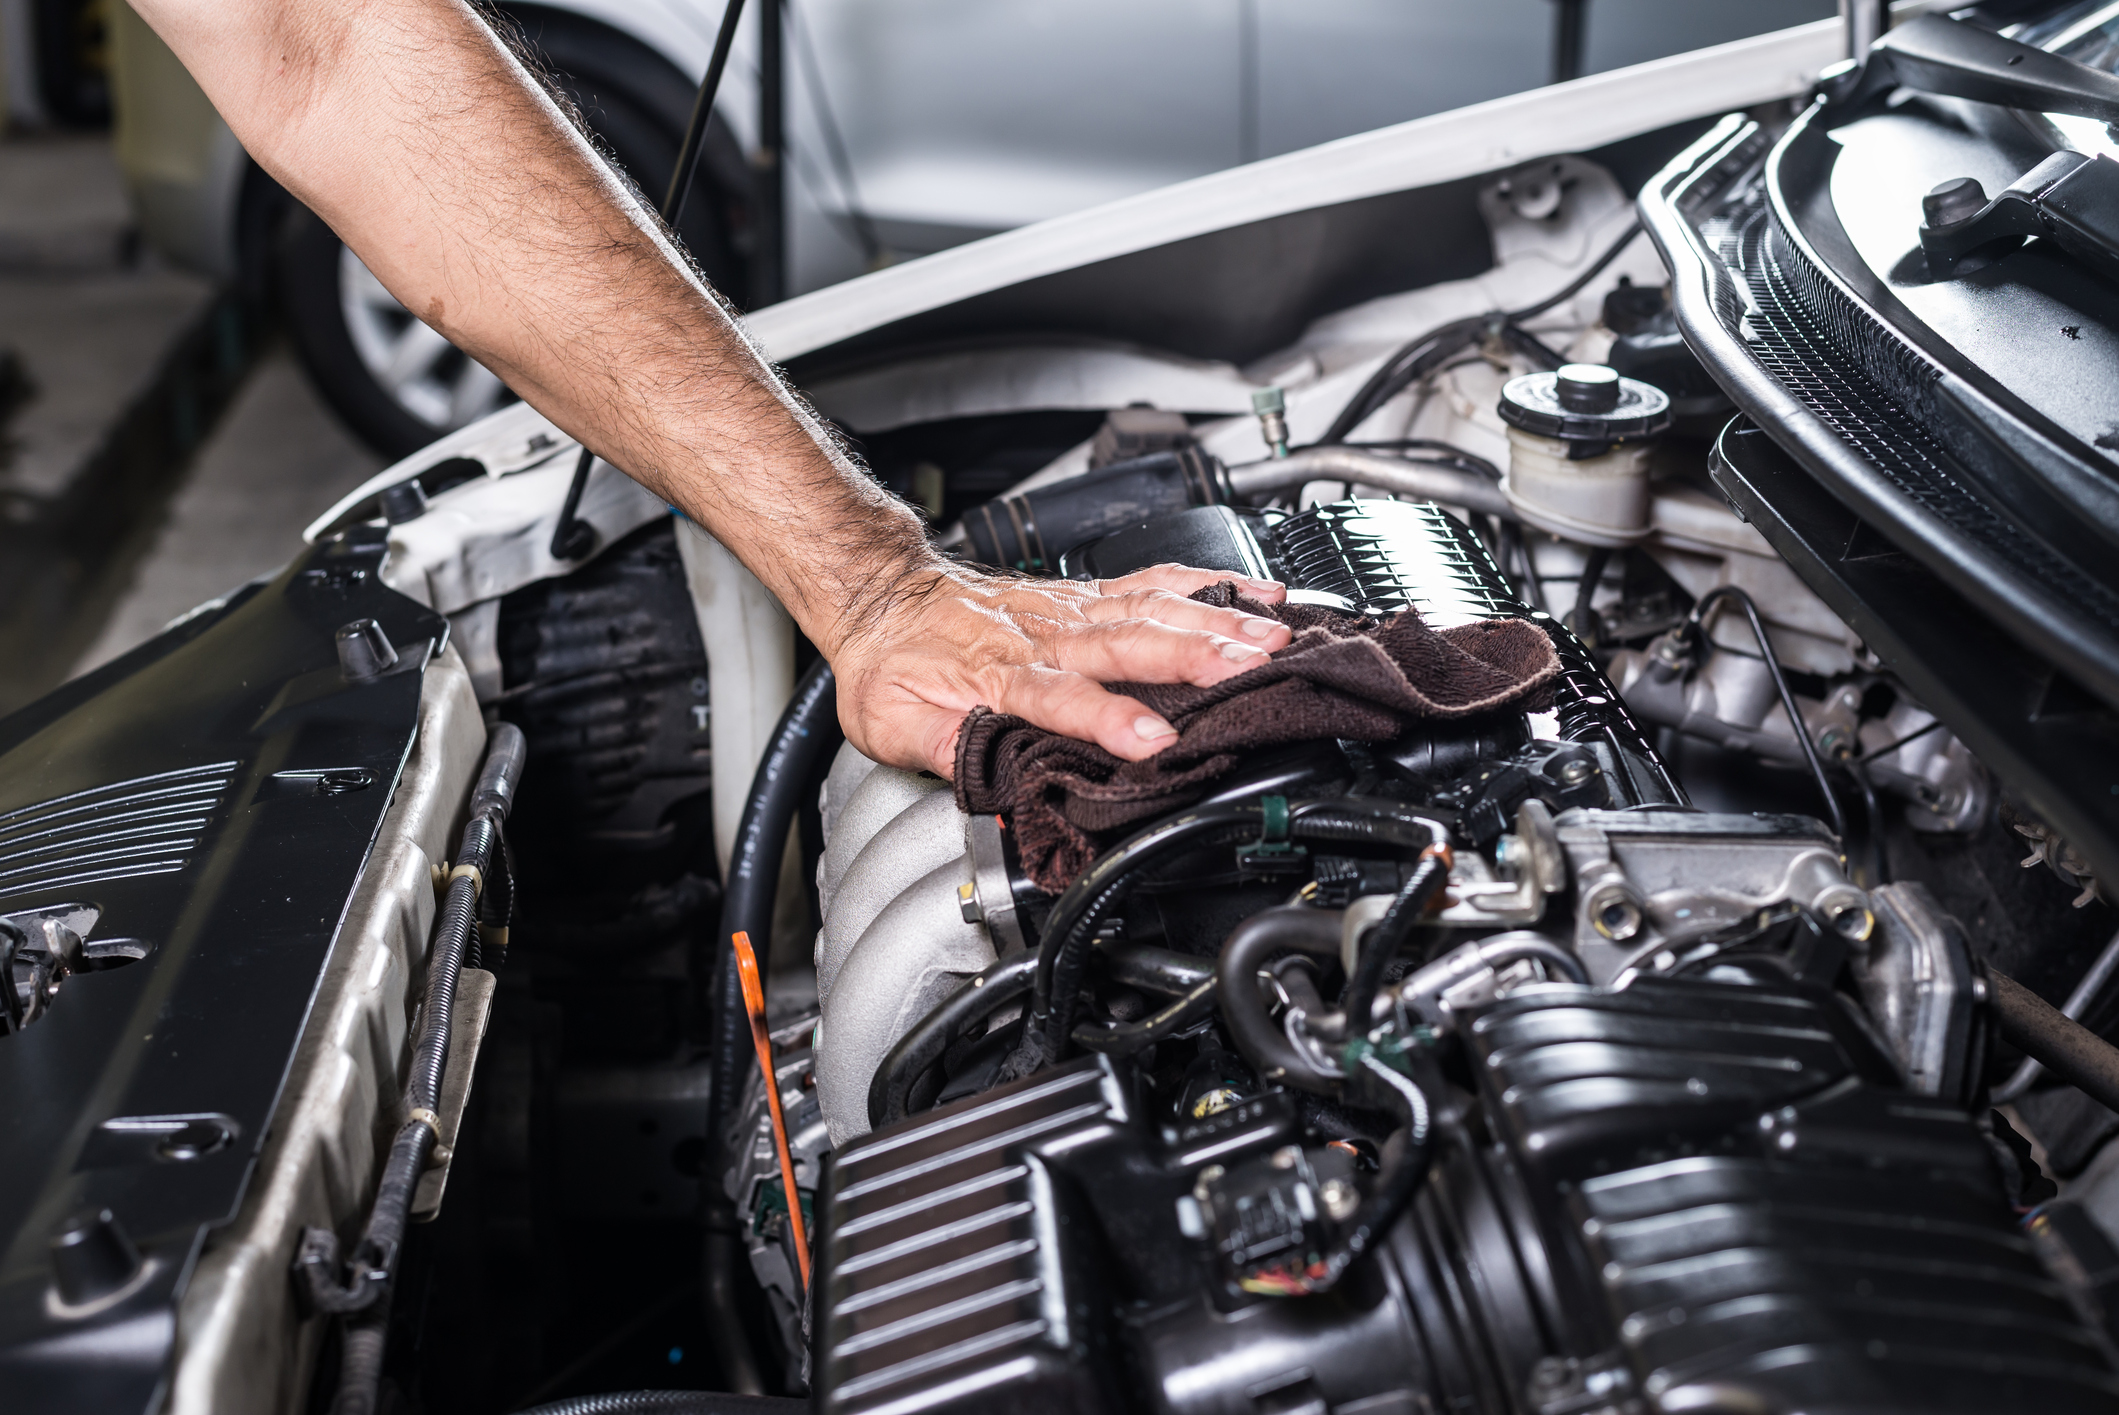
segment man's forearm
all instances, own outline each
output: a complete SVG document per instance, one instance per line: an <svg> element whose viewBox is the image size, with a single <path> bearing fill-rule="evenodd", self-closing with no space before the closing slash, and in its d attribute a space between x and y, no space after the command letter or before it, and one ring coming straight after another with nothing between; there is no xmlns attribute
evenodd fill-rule
<svg viewBox="0 0 2119 1415"><path fill-rule="evenodd" d="M849 609L874 600L879 581L923 574L931 564L917 520L839 454L830 437L776 377L630 191L620 184L512 56L459 0L137 0L137 7L195 73L250 155L328 222L413 313L487 366L567 432L698 520L747 562L827 652L860 620Z"/></svg>
<svg viewBox="0 0 2119 1415"><path fill-rule="evenodd" d="M1136 700L1103 689L1106 682L1220 682L1288 641L1288 630L1269 619L1184 598L1218 576L1167 566L1097 585L997 577L935 557L913 515L860 472L772 372L657 224L462 0L133 0L205 88L253 157L334 228L399 299L567 431L712 531L771 588L838 673L840 715L852 743L879 761L949 773L964 715L981 703L1138 760L1168 745L1176 732ZM1271 600L1280 587L1253 583L1251 592Z"/></svg>

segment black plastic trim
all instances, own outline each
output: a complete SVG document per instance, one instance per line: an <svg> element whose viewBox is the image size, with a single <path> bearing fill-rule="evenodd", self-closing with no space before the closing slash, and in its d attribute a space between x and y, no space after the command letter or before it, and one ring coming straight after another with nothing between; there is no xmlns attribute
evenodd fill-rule
<svg viewBox="0 0 2119 1415"><path fill-rule="evenodd" d="M2106 703L2119 704L2119 621L2096 613L2084 602L2111 594L2107 586L2073 565L2072 587L2029 572L1997 549L1919 501L1762 364L1736 332L1745 302L1719 252L1710 249L1687 213L1703 209L1736 180L1748 179L1789 149L1788 136L1766 152L1770 137L1757 124L1732 114L1643 189L1641 217L1673 273L1672 299L1680 329L1709 371L1734 401L1831 494L1983 613L2022 638ZM1864 364L1883 357L1924 363L1937 400L1947 399L1990 425L2004 421L2026 444L2043 440L1872 315L1862 336L1886 342L1863 353ZM1866 313L1866 306L1814 252L1805 248L1787 211L1781 210L1775 235L1790 242L1851 305ZM1878 384L1858 392L1898 414L1887 433L1924 438L1925 425ZM1980 509L2027 538L2029 534L1991 502L1961 484L1944 490L1978 501ZM1947 474L1955 460L1942 451L1941 464ZM2081 594L2084 583L2103 593Z"/></svg>

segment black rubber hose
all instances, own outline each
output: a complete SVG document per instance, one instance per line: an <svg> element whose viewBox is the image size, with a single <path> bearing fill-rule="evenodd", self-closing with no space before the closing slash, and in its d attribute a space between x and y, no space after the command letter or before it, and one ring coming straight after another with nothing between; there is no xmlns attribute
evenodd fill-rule
<svg viewBox="0 0 2119 1415"><path fill-rule="evenodd" d="M1157 1012L1135 1021L1104 1026L1088 1023L1078 1024L1071 1033L1076 1044L1087 1050L1117 1057L1131 1056L1168 1037L1213 1012L1219 979L1210 977Z"/></svg>
<svg viewBox="0 0 2119 1415"><path fill-rule="evenodd" d="M1099 945L1105 976L1114 983L1172 996L1189 992L1214 975L1213 960L1162 948L1113 940Z"/></svg>
<svg viewBox="0 0 2119 1415"><path fill-rule="evenodd" d="M2109 1109L2119 1110L2119 1050L2011 978L1990 970L1988 976L1990 1005L2001 1036L2053 1074Z"/></svg>
<svg viewBox="0 0 2119 1415"><path fill-rule="evenodd" d="M1364 1033L1386 970L1427 914L1431 905L1448 880L1449 864L1439 840L1423 854L1379 921L1367 932L1342 995L1339 1010L1348 1036Z"/></svg>
<svg viewBox="0 0 2119 1415"><path fill-rule="evenodd" d="M1556 293L1532 305L1506 312L1505 318L1511 324L1533 318L1574 297L1612 263L1643 230L1637 217L1604 252L1583 271Z"/></svg>
<svg viewBox="0 0 2119 1415"><path fill-rule="evenodd" d="M1569 362L1564 354L1548 345L1534 335L1512 323L1503 323L1498 332L1502 342L1522 355L1543 371L1555 370Z"/></svg>
<svg viewBox="0 0 2119 1415"><path fill-rule="evenodd" d="M577 1397L527 1408L519 1415L806 1415L812 1405L804 1399L711 1392L651 1390Z"/></svg>
<svg viewBox="0 0 2119 1415"><path fill-rule="evenodd" d="M1695 604L1688 621L1694 630L1699 630L1712 607L1722 599L1731 600L1742 609L1771 677L1793 733L1821 793L1835 836L1843 843L1848 836L1844 815L1793 696L1753 601L1745 591L1735 585L1722 585L1708 591Z"/></svg>
<svg viewBox="0 0 2119 1415"><path fill-rule="evenodd" d="M1260 827L1261 808L1254 804L1225 804L1197 808L1148 826L1101 857L1060 896L1042 932L1031 1031L1025 1044L1041 1048L1036 1060L1039 1065L1060 1059L1069 1047L1083 971L1097 931L1111 909L1154 868L1176 855L1255 837Z"/></svg>
<svg viewBox="0 0 2119 1415"><path fill-rule="evenodd" d="M1481 340L1498 315L1480 315L1447 323L1408 342L1387 359L1351 398L1318 441L1319 446L1340 443L1364 421L1397 394L1462 349Z"/></svg>
<svg viewBox="0 0 2119 1415"><path fill-rule="evenodd" d="M735 1240L736 1219L719 1179L727 1166L727 1132L753 1056L749 1024L733 947L734 932L747 933L762 972L770 959L772 920L787 837L820 768L844 739L837 716L835 678L821 657L800 679L767 744L731 845L709 991L712 1020L712 1073L706 1120L707 1146L702 1291L718 1357L732 1382L749 1385L759 1381L743 1333L731 1271L740 1251Z"/></svg>
<svg viewBox="0 0 2119 1415"><path fill-rule="evenodd" d="M1106 853L1060 896L1043 930L1035 1003L1019 1076L1064 1056L1072 1044L1072 1031L1083 972L1097 933L1110 911L1149 873L1175 855L1251 839L1263 819L1259 805L1229 803L1201 807L1150 826ZM1446 827L1427 817L1402 814L1386 803L1355 798L1337 798L1297 803L1288 813L1291 839L1405 845L1423 848L1446 835Z"/></svg>
<svg viewBox="0 0 2119 1415"><path fill-rule="evenodd" d="M867 1108L872 1129L904 1119L909 1112L909 1098L916 1083L970 1028L1003 1006L1031 993L1038 968L1037 955L1024 954L992 965L951 994L912 1027L887 1054L872 1077Z"/></svg>
<svg viewBox="0 0 2119 1415"><path fill-rule="evenodd" d="M1446 324L1410 340L1385 361L1346 404L1317 444L1338 444L1393 397L1435 369L1460 350L1494 331L1508 335L1515 325L1543 313L1574 297L1616 259L1642 230L1637 219L1602 254L1558 292L1537 303L1512 311L1496 311ZM1530 345L1517 344L1541 363L1556 367L1559 355L1523 331L1517 331Z"/></svg>
<svg viewBox="0 0 2119 1415"><path fill-rule="evenodd" d="M1426 452L1437 454L1431 459L1408 457L1409 461L1426 462L1474 472L1498 483L1502 478L1502 471L1495 463L1448 442L1421 438L1401 438L1378 441L1349 442L1341 444L1356 449L1407 452Z"/></svg>
<svg viewBox="0 0 2119 1415"><path fill-rule="evenodd" d="M1310 1059L1302 1055L1275 1022L1257 981L1258 972L1276 954L1292 951L1333 960L1340 958L1342 913L1296 905L1263 910L1237 925L1223 946L1217 966L1219 1004L1233 1042L1264 1079L1323 1094L1337 1094L1340 1079L1319 1070Z"/></svg>
<svg viewBox="0 0 2119 1415"><path fill-rule="evenodd" d="M763 971L770 956L772 923L786 841L819 768L844 740L837 715L835 678L821 658L801 677L766 746L731 846L728 876L724 883L715 968L712 1081L707 1134L717 1164L731 1107L741 1094L753 1056L749 1024L733 949L733 934L746 932ZM718 1182L706 1187L718 1193Z"/></svg>

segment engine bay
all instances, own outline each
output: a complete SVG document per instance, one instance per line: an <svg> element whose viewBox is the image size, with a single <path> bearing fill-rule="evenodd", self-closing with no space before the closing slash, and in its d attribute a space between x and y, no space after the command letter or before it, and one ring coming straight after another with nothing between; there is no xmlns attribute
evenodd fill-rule
<svg viewBox="0 0 2119 1415"><path fill-rule="evenodd" d="M2105 522L2078 517L2042 559L1991 476L2016 403L1947 402L1904 351L1821 214L1840 200L1876 267L1948 247L1954 270L1893 277L1912 302L1984 329L1945 282L2016 269L2100 339L2105 275L2058 283L2038 242L1969 256L1875 194L1910 150L1925 181L1970 148L2033 161L2016 109L1829 78L1815 92L1400 194L1357 215L1362 281L1331 282L1287 256L1285 305L1232 299L1222 346L1206 338L1117 276L1079 329L1050 333L1051 291L973 308L955 342L914 332L794 369L880 483L924 512L938 547L998 573L1107 580L1168 562L1283 584L1306 623L1527 636L1547 667L1494 705L1414 711L1358 731L1275 726L1153 798L1102 814L875 763L843 742L830 670L728 551L602 463L578 501L594 552L578 564L545 554L576 447L524 407L450 438L320 520L303 555L9 723L0 757L0 1076L53 1101L0 1190L26 1218L0 1272L0 1384L31 1410L605 1412L1105 1410L1181 1415L1643 1415L2119 1409L2119 996L2119 910L2111 893L2114 712L2098 676L2119 632L2087 625L2107 587L2047 614L1993 575L2096 581ZM1890 469L1984 539L1959 557L1935 518L1887 520L1849 460ZM2103 461L2053 482L2092 510Z"/></svg>

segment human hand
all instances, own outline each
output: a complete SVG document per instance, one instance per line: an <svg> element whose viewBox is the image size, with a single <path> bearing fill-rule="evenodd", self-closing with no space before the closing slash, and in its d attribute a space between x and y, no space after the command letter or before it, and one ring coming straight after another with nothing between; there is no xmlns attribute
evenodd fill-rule
<svg viewBox="0 0 2119 1415"><path fill-rule="evenodd" d="M967 712L980 704L1058 733L1096 743L1125 761L1149 757L1176 740L1175 729L1138 702L1100 686L1110 682L1214 684L1260 663L1289 642L1290 630L1275 621L1186 598L1211 583L1234 578L1249 598L1277 603L1286 593L1281 585L1169 564L1108 581L1036 580L998 576L955 564L928 564L913 574L827 654L838 680L839 717L853 746L878 762L953 776L957 735Z"/></svg>

